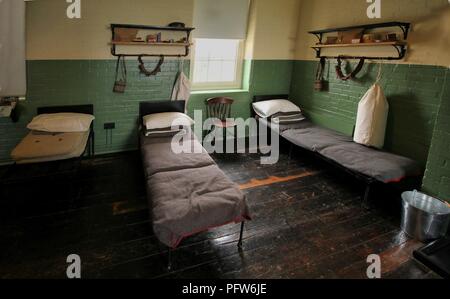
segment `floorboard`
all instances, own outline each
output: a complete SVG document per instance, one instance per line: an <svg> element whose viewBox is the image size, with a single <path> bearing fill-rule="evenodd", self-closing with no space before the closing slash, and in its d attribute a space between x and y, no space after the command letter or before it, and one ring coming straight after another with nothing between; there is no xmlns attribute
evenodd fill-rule
<svg viewBox="0 0 450 299"><path fill-rule="evenodd" d="M213 157L221 168L246 194L253 218L245 227L243 250L238 251L239 224L231 224L186 238L174 253L175 263L171 273L166 270L166 255L152 231L139 152L128 152L83 160L77 173L26 179L26 185L19 180L28 176L23 170L13 174L14 181L3 181L0 200L0 237L2 249L0 257L0 278L65 278L68 254L79 254L82 260L82 274L84 278L343 278L366 278L367 255L378 254L382 257L382 273L384 278L436 278L437 276L422 267L412 259L412 251L423 245L407 238L399 228L399 196L394 192L383 190L375 193L368 208L362 206L363 185L349 176L310 156L295 151L291 159L283 152L278 163L274 165L260 165L260 156L255 154L217 155ZM32 174L40 173L34 166ZM0 173L6 173L7 169L2 167Z"/></svg>

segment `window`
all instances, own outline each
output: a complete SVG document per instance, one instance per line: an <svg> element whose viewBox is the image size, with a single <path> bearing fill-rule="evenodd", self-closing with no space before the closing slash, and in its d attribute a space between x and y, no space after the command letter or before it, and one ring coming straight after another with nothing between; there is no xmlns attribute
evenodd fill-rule
<svg viewBox="0 0 450 299"><path fill-rule="evenodd" d="M242 40L228 39L196 39L193 56L192 81L193 88L197 90L218 89L228 89L241 88L242 84L243 45Z"/></svg>

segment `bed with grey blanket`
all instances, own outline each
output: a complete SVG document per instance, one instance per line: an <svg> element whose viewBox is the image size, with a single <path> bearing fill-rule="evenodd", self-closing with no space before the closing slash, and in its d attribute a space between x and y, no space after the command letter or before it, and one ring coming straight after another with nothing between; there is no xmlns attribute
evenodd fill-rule
<svg viewBox="0 0 450 299"><path fill-rule="evenodd" d="M318 126L307 120L303 120L298 122L289 124L279 124L279 134L292 143L307 150L318 153L324 157L348 169L384 183L398 182L408 177L420 176L422 172L420 165L411 159L380 150L355 143L351 137L329 129ZM262 120L265 125L270 127L271 123L267 120Z"/></svg>
<svg viewBox="0 0 450 299"><path fill-rule="evenodd" d="M173 136L146 136L141 133L141 151L146 181L146 185L154 232L158 239L164 244L172 248L176 247L184 238L203 231L230 223L237 223L250 219L249 212L244 195L236 184L231 181L218 167L214 161L199 143L194 134L188 129L185 144L196 145L202 149L202 153L185 153L177 154L173 152L171 146Z"/></svg>

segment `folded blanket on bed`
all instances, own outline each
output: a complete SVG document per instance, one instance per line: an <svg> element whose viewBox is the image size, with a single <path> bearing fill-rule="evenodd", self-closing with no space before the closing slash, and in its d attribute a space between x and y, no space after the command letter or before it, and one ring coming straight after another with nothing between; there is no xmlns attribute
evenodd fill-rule
<svg viewBox="0 0 450 299"><path fill-rule="evenodd" d="M181 134L186 135L189 129L190 128L184 128L183 126L179 126L177 127L170 127L155 129L143 129L143 132L146 137L168 137L173 136L177 134Z"/></svg>
<svg viewBox="0 0 450 299"><path fill-rule="evenodd" d="M215 164L207 166L157 173L147 180L147 189L151 197L152 214L154 233L161 242L171 247L175 247L186 237L205 230L234 222L241 222L249 218L248 208L243 195L238 186L232 183Z"/></svg>
<svg viewBox="0 0 450 299"><path fill-rule="evenodd" d="M271 121L275 124L290 124L302 121L306 119L303 115L302 113L297 113L293 114L279 114L271 118Z"/></svg>

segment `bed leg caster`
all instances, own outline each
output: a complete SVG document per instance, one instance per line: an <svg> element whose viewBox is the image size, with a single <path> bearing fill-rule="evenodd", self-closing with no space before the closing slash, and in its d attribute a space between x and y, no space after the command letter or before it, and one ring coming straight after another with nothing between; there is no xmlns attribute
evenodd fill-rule
<svg viewBox="0 0 450 299"><path fill-rule="evenodd" d="M244 226L245 222L242 222L241 224L240 235L239 240L237 245L239 249L242 249L242 244L243 234Z"/></svg>

